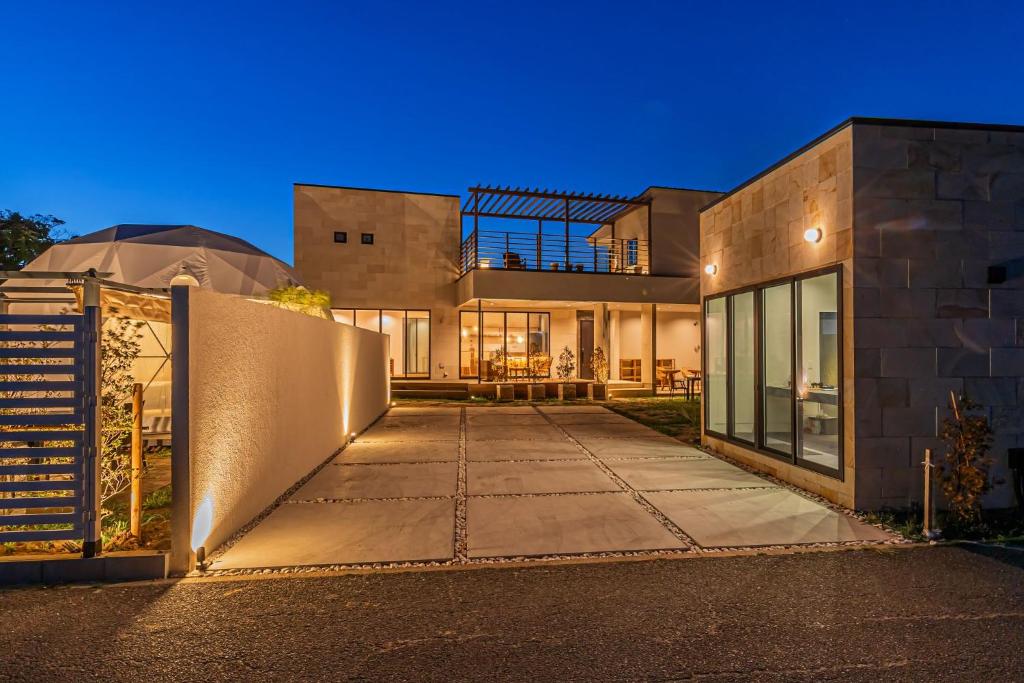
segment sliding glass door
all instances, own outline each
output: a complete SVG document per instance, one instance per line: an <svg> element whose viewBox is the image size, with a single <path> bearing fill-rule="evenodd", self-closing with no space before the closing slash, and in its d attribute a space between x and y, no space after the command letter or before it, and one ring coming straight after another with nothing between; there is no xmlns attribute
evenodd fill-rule
<svg viewBox="0 0 1024 683"><path fill-rule="evenodd" d="M754 328L754 292L747 292L730 297L731 304L730 309L729 350L731 377L730 388L731 424L730 435L735 438L753 444L755 423L755 351Z"/></svg>
<svg viewBox="0 0 1024 683"><path fill-rule="evenodd" d="M828 469L838 469L840 461L839 425L841 416L839 397L840 371L838 363L839 355L838 283L835 274L830 274L799 281L798 366L801 378L797 400L797 422L800 426L798 457L805 465L822 467Z"/></svg>
<svg viewBox="0 0 1024 683"><path fill-rule="evenodd" d="M726 342L727 336L726 297L720 297L706 301L704 326L705 332L705 408L706 430L724 435L727 431L728 415L728 408L726 390L728 373L727 368Z"/></svg>
<svg viewBox="0 0 1024 683"><path fill-rule="evenodd" d="M787 455L793 455L793 390L792 299L793 287L790 282L766 288L761 291L762 301L761 326L762 352L762 423L761 442L765 448Z"/></svg>
<svg viewBox="0 0 1024 683"><path fill-rule="evenodd" d="M499 381L549 378L551 364L549 344L550 312L499 312L483 312L463 310L460 314L460 379L478 378L484 381Z"/></svg>
<svg viewBox="0 0 1024 683"><path fill-rule="evenodd" d="M714 436L746 445L795 464L833 476L842 476L842 373L841 282L838 268L753 287L704 300L705 364L705 430Z"/></svg>

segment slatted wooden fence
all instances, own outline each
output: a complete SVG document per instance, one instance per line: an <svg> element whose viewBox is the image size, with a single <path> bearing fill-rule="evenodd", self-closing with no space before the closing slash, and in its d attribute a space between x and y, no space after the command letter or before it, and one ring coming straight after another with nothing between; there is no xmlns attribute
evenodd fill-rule
<svg viewBox="0 0 1024 683"><path fill-rule="evenodd" d="M98 549L98 395L98 310L86 308L86 314L50 315L0 315L0 542L63 540L82 540L86 555Z"/></svg>

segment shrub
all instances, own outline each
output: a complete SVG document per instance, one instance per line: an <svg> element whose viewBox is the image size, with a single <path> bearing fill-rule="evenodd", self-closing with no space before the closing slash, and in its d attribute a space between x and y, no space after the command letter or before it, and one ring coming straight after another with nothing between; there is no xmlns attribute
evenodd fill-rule
<svg viewBox="0 0 1024 683"><path fill-rule="evenodd" d="M950 517L958 523L968 525L978 522L980 518L982 496L992 488L993 483L988 476L993 461L988 454L991 447L992 432L987 417L979 412L977 404L962 396L959 406L955 396L951 391L950 398L953 418L944 418L940 436L946 444L945 461L936 468L936 474L946 499Z"/></svg>
<svg viewBox="0 0 1024 683"><path fill-rule="evenodd" d="M604 351L603 347L597 345L594 349L590 364L591 369L596 383L603 384L608 381L608 377L609 363Z"/></svg>
<svg viewBox="0 0 1024 683"><path fill-rule="evenodd" d="M331 319L332 317L329 312L331 301L330 295L326 292L321 290L310 290L302 286L283 285L269 291L267 295L268 299L282 307L316 317Z"/></svg>
<svg viewBox="0 0 1024 683"><path fill-rule="evenodd" d="M561 351L556 368L556 372L558 377L563 380L567 380L574 376L576 366L575 357L570 347L566 345Z"/></svg>

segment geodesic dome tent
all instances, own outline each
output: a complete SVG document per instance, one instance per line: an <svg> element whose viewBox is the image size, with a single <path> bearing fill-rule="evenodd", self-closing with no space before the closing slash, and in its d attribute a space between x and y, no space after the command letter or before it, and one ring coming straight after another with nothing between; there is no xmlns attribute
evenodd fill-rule
<svg viewBox="0 0 1024 683"><path fill-rule="evenodd" d="M171 400L171 364L172 360L170 306L166 291L175 277L185 275L192 276L201 288L248 297L261 297L276 286L298 284L291 267L242 239L190 225L117 225L54 245L25 267L24 271L74 274L94 270L104 282L101 292L105 331L119 324L117 319L127 319L136 324L140 352L132 367L133 378L144 385L145 395L144 423L147 435L169 432ZM0 296L11 313L36 314L57 314L81 306L80 290L68 285L63 294L26 294L16 291L25 281L0 281ZM65 280L35 280L28 284L60 289L65 287ZM152 293L140 292L132 288L144 288Z"/></svg>
<svg viewBox="0 0 1024 683"><path fill-rule="evenodd" d="M224 293L247 295L264 295L268 290L283 284L297 284L298 280L289 266L242 239L190 225L117 225L57 244L26 266L24 270L74 272L82 272L91 268L108 274L105 279L136 286L151 288L167 288L174 277L183 273L193 276L201 287Z"/></svg>

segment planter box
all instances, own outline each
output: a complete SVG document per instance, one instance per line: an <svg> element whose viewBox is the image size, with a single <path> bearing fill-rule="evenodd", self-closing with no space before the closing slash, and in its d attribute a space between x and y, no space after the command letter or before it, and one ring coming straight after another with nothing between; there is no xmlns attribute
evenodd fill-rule
<svg viewBox="0 0 1024 683"><path fill-rule="evenodd" d="M544 400L547 396L547 391L545 385L541 383L527 385L528 395L528 400Z"/></svg>
<svg viewBox="0 0 1024 683"><path fill-rule="evenodd" d="M498 401L509 401L514 400L514 385L508 384L498 384L496 387L496 397Z"/></svg>
<svg viewBox="0 0 1024 683"><path fill-rule="evenodd" d="M557 385L558 387L558 400L575 400L577 396L575 383L561 383Z"/></svg>
<svg viewBox="0 0 1024 683"><path fill-rule="evenodd" d="M590 400L594 400L603 401L608 399L608 385L604 384L590 383L588 387L587 395Z"/></svg>

